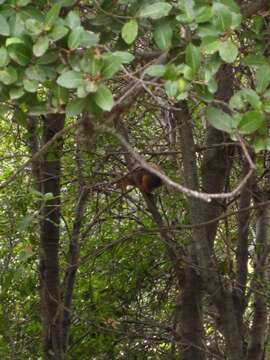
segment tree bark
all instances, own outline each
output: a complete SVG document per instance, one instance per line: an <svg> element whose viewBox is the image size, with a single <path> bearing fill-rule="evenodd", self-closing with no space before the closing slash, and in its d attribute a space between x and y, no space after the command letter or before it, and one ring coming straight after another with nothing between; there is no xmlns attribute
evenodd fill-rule
<svg viewBox="0 0 270 360"><path fill-rule="evenodd" d="M70 320L71 316L71 312L72 300L77 271L78 267L78 263L80 247L79 240L84 211L89 192L89 189L83 186L79 189L78 196L77 204L75 212L75 216L69 249L68 260L68 267L65 273L63 288L63 316L62 320L63 340L63 344L64 352L66 353L68 349L69 333L71 322Z"/></svg>
<svg viewBox="0 0 270 360"><path fill-rule="evenodd" d="M176 319L176 333L179 334L178 341L180 345L181 352L179 360L201 360L206 359L206 351L204 343L202 307L202 297L201 280L192 266L187 266L183 269L184 277L181 295L179 298L179 302L176 306L176 314L178 315ZM190 262L197 263L194 259Z"/></svg>
<svg viewBox="0 0 270 360"><path fill-rule="evenodd" d="M206 143L207 150L205 151L201 170L202 176L202 187L205 192L212 193L218 193L223 191L226 184L226 180L229 176L232 164L232 158L234 151L234 147L216 146L231 140L228 135L223 132L212 127L208 126L207 130ZM223 102L228 102L233 94L233 74L231 65L226 64L221 67L217 74L218 88L215 98ZM213 200L209 203L204 203L204 221L207 222L216 218L222 213L223 209L221 201ZM207 224L206 228L208 239L211 245L213 244L215 238L218 225L218 221ZM227 108L223 107L223 109L226 113ZM215 148L211 146L215 144Z"/></svg>
<svg viewBox="0 0 270 360"><path fill-rule="evenodd" d="M252 283L252 287L254 295L254 312L252 325L250 333L250 339L247 360L264 360L264 354L267 331L267 318L268 314L267 307L267 295L263 292L269 281L269 273L268 275L270 244L270 205L266 205L261 212L257 222L256 237L256 253L257 259L254 271L254 280Z"/></svg>
<svg viewBox="0 0 270 360"><path fill-rule="evenodd" d="M34 117L29 117L28 120L27 124L28 136L28 144L30 151L31 156L32 158L34 154L38 152L40 147L39 144L38 136L37 135L38 119ZM31 167L32 173L34 180L34 185L36 189L40 192L41 192L41 176L40 159L31 162Z"/></svg>
<svg viewBox="0 0 270 360"><path fill-rule="evenodd" d="M230 289L224 286L222 282L214 260L213 248L210 243L206 227L198 228L194 226L193 233L193 243L195 248L198 264L200 268L200 273L204 286L216 307L221 320L223 332L225 339L228 356L230 360L240 360L244 359L242 348L242 340L239 331L234 309L232 293ZM184 103L182 112L177 113L180 130L182 149L184 170L186 186L195 190L199 190L199 183L196 154L191 120L189 114L187 104ZM192 224L200 223L205 221L205 207L201 200L192 197L188 199L190 210Z"/></svg>
<svg viewBox="0 0 270 360"><path fill-rule="evenodd" d="M59 261L58 256L60 232L60 186L62 141L60 140L53 144L50 149L41 159L41 191L43 195L51 193L53 197L48 200L44 199L41 212L40 257L41 304L42 310L43 334L43 343L45 360L61 360L63 357L62 346L61 315L61 307L59 283ZM64 115L60 114L49 114L43 120L43 144L47 143L58 132L64 128Z"/></svg>
<svg viewBox="0 0 270 360"><path fill-rule="evenodd" d="M253 178L251 178L246 185L242 191L240 195L239 203L238 226L237 244L236 253L236 282L234 288L234 295L235 309L238 322L239 329L243 340L243 351L246 356L247 350L247 330L245 327L243 319L244 313L247 307L246 292L248 269L248 256L249 236L250 214L251 212L249 208L251 204L251 198ZM243 170L243 176L245 176L249 169L249 165L244 161Z"/></svg>

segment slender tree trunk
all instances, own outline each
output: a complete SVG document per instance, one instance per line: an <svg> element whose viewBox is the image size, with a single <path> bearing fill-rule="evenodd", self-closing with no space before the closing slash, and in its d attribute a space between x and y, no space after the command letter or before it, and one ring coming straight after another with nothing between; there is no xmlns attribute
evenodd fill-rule
<svg viewBox="0 0 270 360"><path fill-rule="evenodd" d="M240 195L239 204L238 227L237 245L236 252L236 283L234 287L234 300L239 327L242 339L243 339L243 351L246 356L247 350L247 329L245 326L243 319L244 313L247 307L246 292L248 269L248 256L249 236L250 214L251 212L249 208L251 204L251 188L254 180L255 179L251 178L246 185L242 191ZM249 169L249 165L244 161L243 170L243 176L245 176Z"/></svg>
<svg viewBox="0 0 270 360"><path fill-rule="evenodd" d="M38 124L38 118L33 117L29 117L27 125L28 133L28 144L30 151L31 157L33 157L33 155L39 151L40 145L39 147L39 142L37 134ZM41 176L40 159L31 162L31 167L32 173L34 180L34 186L40 193L41 189Z"/></svg>
<svg viewBox="0 0 270 360"><path fill-rule="evenodd" d="M270 205L266 205L260 213L257 224L256 235L256 256L257 256L254 273L254 281L252 282L252 286L254 294L254 313L250 336L247 360L264 360L264 355L267 332L267 318L268 314L267 307L267 294L265 294L264 290L269 281L268 271L269 263L270 241Z"/></svg>
<svg viewBox="0 0 270 360"><path fill-rule="evenodd" d="M80 251L79 242L80 233L84 211L89 192L89 189L83 186L79 189L78 196L78 200L75 212L75 217L71 239L69 248L68 263L68 267L65 273L64 283L63 306L62 331L63 329L63 347L66 354L68 347L69 333L71 322L70 320L71 316L71 312L72 300L77 271L78 267L79 251Z"/></svg>
<svg viewBox="0 0 270 360"><path fill-rule="evenodd" d="M59 285L59 261L58 257L60 230L60 174L62 141L57 141L41 159L41 191L43 195L51 193L53 197L43 202L41 213L40 255L41 304L42 308L43 336L43 341L45 360L62 360L62 349L61 312L60 292ZM45 117L43 121L43 144L47 143L58 132L63 129L64 123L64 115L60 114L50 114Z"/></svg>

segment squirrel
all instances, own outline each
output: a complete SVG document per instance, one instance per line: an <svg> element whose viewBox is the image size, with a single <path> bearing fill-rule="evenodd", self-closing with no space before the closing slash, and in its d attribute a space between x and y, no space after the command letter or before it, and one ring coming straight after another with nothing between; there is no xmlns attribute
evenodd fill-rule
<svg viewBox="0 0 270 360"><path fill-rule="evenodd" d="M163 183L162 179L158 176L152 173L146 169L140 166L136 166L133 170L117 182L119 187L124 191L126 191L127 186L132 186L137 187L143 192L150 194L155 189L163 185ZM150 163L151 167L163 173L162 169L158 165Z"/></svg>

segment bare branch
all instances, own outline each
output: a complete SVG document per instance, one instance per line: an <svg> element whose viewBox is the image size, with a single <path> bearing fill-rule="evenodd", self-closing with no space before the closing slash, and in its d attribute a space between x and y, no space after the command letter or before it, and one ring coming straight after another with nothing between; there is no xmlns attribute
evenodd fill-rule
<svg viewBox="0 0 270 360"><path fill-rule="evenodd" d="M255 169L255 165L249 156L247 148L243 140L238 133L236 134L237 138L244 153L250 166L250 169L246 176L244 177L233 191L225 193L209 193L201 192L194 190L188 188L172 180L167 176L159 171L155 169L140 156L131 146L125 139L124 137L115 131L111 128L105 126L99 125L96 129L100 131L108 133L116 137L120 142L129 152L138 163L144 168L150 172L160 177L165 183L178 191L190 196L209 202L213 199L220 199L231 198L238 194L242 189L245 185L253 173Z"/></svg>

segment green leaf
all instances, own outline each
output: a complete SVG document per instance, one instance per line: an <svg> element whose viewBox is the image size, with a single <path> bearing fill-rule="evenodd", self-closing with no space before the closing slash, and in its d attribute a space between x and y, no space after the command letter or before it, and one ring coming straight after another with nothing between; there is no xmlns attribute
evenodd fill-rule
<svg viewBox="0 0 270 360"><path fill-rule="evenodd" d="M0 70L0 82L4 83L6 85L10 85L18 80L16 79L18 78L16 69L10 66L10 67L5 68L4 70Z"/></svg>
<svg viewBox="0 0 270 360"><path fill-rule="evenodd" d="M6 36L10 35L10 28L8 23L4 16L1 13L0 15L0 35Z"/></svg>
<svg viewBox="0 0 270 360"><path fill-rule="evenodd" d="M34 44L33 48L33 52L36 57L40 57L44 55L48 49L49 47L49 38L47 36L43 36L43 37L38 38L37 42Z"/></svg>
<svg viewBox="0 0 270 360"><path fill-rule="evenodd" d="M31 0L17 0L17 4L19 7L23 7L27 5L33 1Z"/></svg>
<svg viewBox="0 0 270 360"><path fill-rule="evenodd" d="M122 64L127 64L131 63L134 59L135 57L131 53L122 51L115 51L117 52L113 52L112 55L117 56L119 58L120 58Z"/></svg>
<svg viewBox="0 0 270 360"><path fill-rule="evenodd" d="M110 90L107 86L104 85L100 85L97 91L94 96L95 103L102 109L106 111L110 111L113 108L114 104L113 96Z"/></svg>
<svg viewBox="0 0 270 360"><path fill-rule="evenodd" d="M266 149L265 139L263 138L256 138L253 143L253 146L255 153L260 153L258 152L262 151Z"/></svg>
<svg viewBox="0 0 270 360"><path fill-rule="evenodd" d="M20 219L20 220L16 225L16 227L17 231L22 232L28 229L33 222L33 216L27 215ZM21 257L20 255L21 260L27 261L26 260L28 259L22 259L22 255L20 253ZM28 256L27 258L29 258Z"/></svg>
<svg viewBox="0 0 270 360"><path fill-rule="evenodd" d="M261 94L262 93L266 90L270 82L270 67L268 64L264 64L259 67L256 72L256 91Z"/></svg>
<svg viewBox="0 0 270 360"><path fill-rule="evenodd" d="M200 65L201 54L200 49L201 48L197 47L190 43L187 47L186 50L186 63L190 66L193 71L194 75L196 73Z"/></svg>
<svg viewBox="0 0 270 360"><path fill-rule="evenodd" d="M254 29L254 32L259 35L262 30L263 30L264 24L264 20L262 16L257 15L253 17L253 20L252 29Z"/></svg>
<svg viewBox="0 0 270 360"><path fill-rule="evenodd" d="M240 110L244 108L245 107L245 103L244 103L241 91L239 91L231 97L229 104L232 109L235 109Z"/></svg>
<svg viewBox="0 0 270 360"><path fill-rule="evenodd" d="M20 13L23 19L26 20L30 18L33 18L44 24L44 12L42 12L42 10L40 6L36 6L30 5L25 8L21 8L19 13ZM16 0L12 1L15 2L16 2Z"/></svg>
<svg viewBox="0 0 270 360"><path fill-rule="evenodd" d="M159 19L168 15L172 8L172 5L168 3L164 2L156 2L156 3L148 5L143 6L139 11L139 12L138 16L142 18L148 18L155 19Z"/></svg>
<svg viewBox="0 0 270 360"><path fill-rule="evenodd" d="M74 52L73 54L72 52L68 58L68 62L72 69L72 70L79 71L81 70L81 64L80 66L81 60L80 62L80 57ZM83 57L83 58L87 57L88 59L87 55L89 55L89 59L93 58L92 57L92 56L86 53L85 53ZM58 72L62 72L61 67Z"/></svg>
<svg viewBox="0 0 270 360"><path fill-rule="evenodd" d="M188 92L181 92L177 94L176 99L177 101L181 101L187 99L188 95Z"/></svg>
<svg viewBox="0 0 270 360"><path fill-rule="evenodd" d="M71 31L71 32L68 38L68 45L69 49L73 50L80 46L82 43L82 38L85 31L83 27L81 26L80 26Z"/></svg>
<svg viewBox="0 0 270 360"><path fill-rule="evenodd" d="M20 36L24 31L24 22L20 14L16 13L16 15L11 17L9 22L10 26L10 32L12 36Z"/></svg>
<svg viewBox="0 0 270 360"><path fill-rule="evenodd" d="M7 66L10 60L8 53L6 49L7 48L1 47L0 48L0 67L4 67Z"/></svg>
<svg viewBox="0 0 270 360"><path fill-rule="evenodd" d="M73 30L80 26L81 24L80 17L78 13L74 11L70 11L67 16L65 20L66 24L69 28Z"/></svg>
<svg viewBox="0 0 270 360"><path fill-rule="evenodd" d="M213 14L214 14L213 18L213 22L216 27L222 32L225 32L230 29L232 22L232 17L231 10L226 6L220 3L216 2L213 5Z"/></svg>
<svg viewBox="0 0 270 360"><path fill-rule="evenodd" d="M69 97L69 90L60 86L56 85L55 85L52 90L53 92L53 98L57 101L55 102L61 106L68 103Z"/></svg>
<svg viewBox="0 0 270 360"><path fill-rule="evenodd" d="M231 13L232 16L232 20L231 29L235 29L238 28L241 24L242 20L242 16L239 12L239 14L234 13L234 12Z"/></svg>
<svg viewBox="0 0 270 360"><path fill-rule="evenodd" d="M218 0L218 2L225 5L231 12L236 13L240 13L240 9L239 5L238 5L236 0Z"/></svg>
<svg viewBox="0 0 270 360"><path fill-rule="evenodd" d="M16 37L10 37L6 39L6 47L7 47L14 44L24 44L24 43L23 39Z"/></svg>
<svg viewBox="0 0 270 360"><path fill-rule="evenodd" d="M48 114L49 109L48 108L48 104L46 103L41 103L37 105L31 105L28 111L29 115L37 116L40 115L44 115Z"/></svg>
<svg viewBox="0 0 270 360"><path fill-rule="evenodd" d="M266 57L261 54L248 54L242 61L243 65L250 66L259 66L264 64L268 64L268 61Z"/></svg>
<svg viewBox="0 0 270 360"><path fill-rule="evenodd" d="M106 57L106 59L104 61L104 65L102 70L101 75L103 79L108 79L112 78L114 74L115 74L121 69L122 63L120 58L114 55L113 55Z"/></svg>
<svg viewBox="0 0 270 360"><path fill-rule="evenodd" d="M270 99L266 99L263 103L262 106L263 104L263 110L268 113L270 113Z"/></svg>
<svg viewBox="0 0 270 360"><path fill-rule="evenodd" d="M206 81L208 81L216 74L220 67L222 63L222 62L219 56L215 55L209 57L207 62L204 67L205 74L204 75Z"/></svg>
<svg viewBox="0 0 270 360"><path fill-rule="evenodd" d="M74 88L78 88L83 82L83 77L82 73L71 70L71 71L64 72L57 80L57 84L63 87L70 89Z"/></svg>
<svg viewBox="0 0 270 360"><path fill-rule="evenodd" d="M185 79L184 78L180 78L177 80L178 88L178 93L183 93L187 88L187 83Z"/></svg>
<svg viewBox="0 0 270 360"><path fill-rule="evenodd" d="M187 16L188 19L194 19L195 14L194 13L194 6L195 8L194 0L184 0L182 1L184 6L185 12Z"/></svg>
<svg viewBox="0 0 270 360"><path fill-rule="evenodd" d="M214 25L206 25L204 26L199 26L197 32L198 36L202 38L207 37L214 37L218 38L220 34L220 31L216 28L212 26Z"/></svg>
<svg viewBox="0 0 270 360"><path fill-rule="evenodd" d="M99 39L98 35L90 31L85 31L83 27L80 26L73 30L71 32L68 39L68 46L72 51L80 46L90 47L94 46L98 43Z"/></svg>
<svg viewBox="0 0 270 360"><path fill-rule="evenodd" d="M177 21L182 24L188 24L192 22L193 22L194 19L193 18L189 18L186 14L179 14L181 15L177 15L176 18Z"/></svg>
<svg viewBox="0 0 270 360"><path fill-rule="evenodd" d="M89 92L86 88L86 81L84 81L82 85L80 85L77 89L77 93L76 93L78 98L85 98L89 93ZM97 90L96 88L95 91Z"/></svg>
<svg viewBox="0 0 270 360"><path fill-rule="evenodd" d="M80 68L83 72L91 74L93 76L100 74L103 64L103 60L102 58L98 58L93 56L89 56L88 52L87 54L86 52L79 63L80 67Z"/></svg>
<svg viewBox="0 0 270 360"><path fill-rule="evenodd" d="M270 149L270 138L260 137L256 137L256 138L252 144L254 149L256 153L259 153L260 151L267 150L269 151Z"/></svg>
<svg viewBox="0 0 270 360"><path fill-rule="evenodd" d="M10 99L15 100L21 98L24 94L24 88L20 87L18 88L14 88L10 89L9 93Z"/></svg>
<svg viewBox="0 0 270 360"><path fill-rule="evenodd" d="M251 134L263 126L265 122L265 118L263 113L258 111L251 111L244 114L238 126L240 134Z"/></svg>
<svg viewBox="0 0 270 360"><path fill-rule="evenodd" d="M61 7L61 2L57 2L59 3L54 4L50 10L48 12L45 18L45 20L44 27L46 31L50 30L58 18Z"/></svg>
<svg viewBox="0 0 270 360"><path fill-rule="evenodd" d="M212 126L217 129L228 133L232 133L234 129L234 125L235 123L232 117L221 110L213 107L209 107L211 108L208 108L206 113L207 119Z"/></svg>
<svg viewBox="0 0 270 360"><path fill-rule="evenodd" d="M238 49L236 45L230 40L226 40L228 41L220 42L219 51L220 57L227 63L231 63L235 61L237 57L238 53Z"/></svg>
<svg viewBox="0 0 270 360"><path fill-rule="evenodd" d="M7 47L8 53L11 59L20 65L24 66L28 64L31 58L31 50L22 43L13 43Z"/></svg>
<svg viewBox="0 0 270 360"><path fill-rule="evenodd" d="M44 82L46 79L46 74L42 67L38 65L31 65L33 66L29 66L25 71L25 75L26 75L28 79L32 80L36 80L42 82Z"/></svg>
<svg viewBox="0 0 270 360"><path fill-rule="evenodd" d="M214 99L213 95L209 92L206 86L202 85L195 85L196 92L201 99L207 102L212 101Z"/></svg>
<svg viewBox="0 0 270 360"><path fill-rule="evenodd" d="M49 49L43 56L39 57L36 61L37 64L42 65L47 65L56 62L56 61L58 58L58 54L57 50L53 49Z"/></svg>
<svg viewBox="0 0 270 360"><path fill-rule="evenodd" d="M262 104L260 99L257 93L252 89L244 89L235 93L233 97L230 100L230 104L231 108L241 110L245 108L246 107L246 103L250 104L253 108L254 109L261 109Z"/></svg>
<svg viewBox="0 0 270 360"><path fill-rule="evenodd" d="M69 31L70 30L66 27L62 25L55 25L49 35L50 37L53 41L57 41L61 39L67 35Z"/></svg>
<svg viewBox="0 0 270 360"><path fill-rule="evenodd" d="M124 24L121 31L121 35L123 39L128 45L132 44L135 40L138 34L138 24L136 20L134 19L131 20Z"/></svg>
<svg viewBox="0 0 270 360"><path fill-rule="evenodd" d="M37 92L39 84L39 82L35 80L24 79L23 82L24 89L28 92L33 93Z"/></svg>
<svg viewBox="0 0 270 360"><path fill-rule="evenodd" d="M150 76L157 77L161 77L165 74L166 70L166 66L162 65L151 65L145 70L145 74L149 75Z"/></svg>
<svg viewBox="0 0 270 360"><path fill-rule="evenodd" d="M203 52L210 55L215 53L215 52L219 51L220 45L221 45L221 41L216 37L204 37L202 41L201 46L202 52Z"/></svg>
<svg viewBox="0 0 270 360"><path fill-rule="evenodd" d="M260 98L256 92L252 89L243 89L241 92L243 99L247 102L256 110L261 109L262 104Z"/></svg>
<svg viewBox="0 0 270 360"><path fill-rule="evenodd" d="M210 21L213 15L212 10L210 6L203 6L195 10L195 19L196 23L204 23Z"/></svg>
<svg viewBox="0 0 270 360"><path fill-rule="evenodd" d="M175 64L167 64L166 66L166 70L164 76L165 79L168 80L177 80L179 77L179 67L176 67ZM192 72L192 69L191 70Z"/></svg>
<svg viewBox="0 0 270 360"><path fill-rule="evenodd" d="M99 40L99 36L93 32L89 31L84 31L83 35L82 33L82 38L81 45L85 47L92 47L98 44Z"/></svg>
<svg viewBox="0 0 270 360"><path fill-rule="evenodd" d="M83 112L84 109L86 105L87 101L88 100L84 98L82 99L75 99L69 102L66 108L66 113L70 116L76 116Z"/></svg>
<svg viewBox="0 0 270 360"><path fill-rule="evenodd" d="M172 23L169 21L160 20L162 21L158 21L155 25L154 32L154 39L157 45L160 49L164 51L170 48L173 34Z"/></svg>
<svg viewBox="0 0 270 360"><path fill-rule="evenodd" d="M96 92L98 87L97 83L94 81L86 81L85 86L85 87L87 94L90 93Z"/></svg>
<svg viewBox="0 0 270 360"><path fill-rule="evenodd" d="M33 18L32 18L25 20L25 28L27 32L31 35L35 35L36 36L40 35L43 30L43 23Z"/></svg>
<svg viewBox="0 0 270 360"><path fill-rule="evenodd" d="M218 85L216 79L212 77L212 78L208 80L207 85L209 92L212 94L216 93L217 89L218 89Z"/></svg>
<svg viewBox="0 0 270 360"><path fill-rule="evenodd" d="M184 64L180 64L177 68L177 69L179 72L180 75L181 73L184 77L184 79L191 81L193 78L193 72L189 65Z"/></svg>
<svg viewBox="0 0 270 360"><path fill-rule="evenodd" d="M170 81L170 80L165 83L165 91L167 95L170 98L172 98L176 97L176 96L178 92L178 81Z"/></svg>

